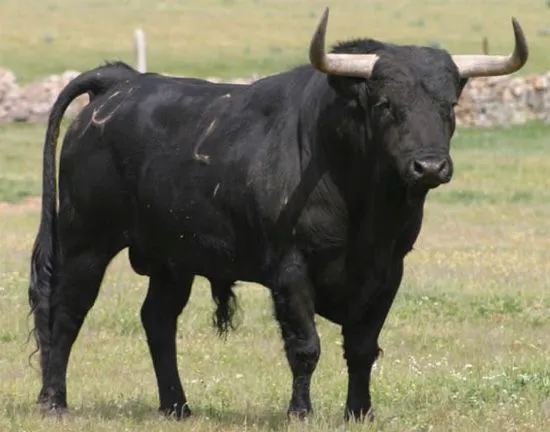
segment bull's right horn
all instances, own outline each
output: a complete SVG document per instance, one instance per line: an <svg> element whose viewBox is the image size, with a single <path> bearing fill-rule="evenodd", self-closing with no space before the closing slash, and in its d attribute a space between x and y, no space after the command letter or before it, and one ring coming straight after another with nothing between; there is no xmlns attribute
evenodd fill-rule
<svg viewBox="0 0 550 432"><path fill-rule="evenodd" d="M309 53L310 63L317 69L328 74L368 78L371 74L375 64L379 57L374 54L347 54L325 53L325 36L327 27L329 8L327 7L324 12L311 41Z"/></svg>

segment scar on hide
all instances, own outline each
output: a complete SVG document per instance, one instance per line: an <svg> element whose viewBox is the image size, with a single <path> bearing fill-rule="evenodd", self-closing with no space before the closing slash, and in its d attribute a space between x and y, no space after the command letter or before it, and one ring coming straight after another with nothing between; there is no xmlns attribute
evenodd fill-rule
<svg viewBox="0 0 550 432"><path fill-rule="evenodd" d="M206 130L198 141L194 149L193 154L193 158L197 160L201 161L205 163L209 163L210 157L209 155L203 154L199 154L198 151L200 146L212 131L216 123L216 119L214 119L210 124Z"/></svg>
<svg viewBox="0 0 550 432"><path fill-rule="evenodd" d="M115 109L104 117L100 119L96 117L102 107L98 108L99 109L94 109L93 114L92 112L91 123L92 123L99 126L104 124L111 119L115 112L118 110L119 106L118 105Z"/></svg>
<svg viewBox="0 0 550 432"><path fill-rule="evenodd" d="M110 120L122 104L123 100L120 101L111 112L101 119L96 118L100 112L110 100L121 93L121 91L118 91L109 96L109 97L105 103L94 109L85 127L83 127L81 132L79 136L82 137L86 132L92 124L100 126L105 124L106 122ZM128 91L126 96L130 95L134 89L130 88ZM79 116L78 118L79 122L82 120ZM76 123L75 127L79 125Z"/></svg>
<svg viewBox="0 0 550 432"><path fill-rule="evenodd" d="M219 189L220 185L220 183L217 183L217 184L214 189L212 197L215 197Z"/></svg>
<svg viewBox="0 0 550 432"><path fill-rule="evenodd" d="M121 101L115 106L113 110L102 118L98 120L97 116L107 103L113 98L121 93L119 90L108 97L107 101L99 107L94 110L91 119L90 123L92 123L99 126L104 124L109 121L118 110L120 108L122 101ZM129 89L127 96L130 95L133 89Z"/></svg>

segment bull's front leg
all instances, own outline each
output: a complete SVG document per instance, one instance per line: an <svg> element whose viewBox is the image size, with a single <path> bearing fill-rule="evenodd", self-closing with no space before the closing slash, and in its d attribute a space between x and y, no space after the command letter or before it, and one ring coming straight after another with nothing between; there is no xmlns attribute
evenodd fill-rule
<svg viewBox="0 0 550 432"><path fill-rule="evenodd" d="M382 287L370 286L366 288L373 292L379 292L376 296L361 313L344 324L342 328L344 343L344 356L347 362L348 374L348 388L345 415L346 420L352 419L360 421L368 420L372 421L374 417L371 405L370 382L372 367L379 354L378 337L392 304L401 281L403 270L403 261L399 260L393 264L387 279Z"/></svg>
<svg viewBox="0 0 550 432"><path fill-rule="evenodd" d="M272 286L272 292L276 317L279 323L284 343L285 352L292 372L292 394L287 415L304 419L312 410L310 395L310 386L312 375L317 365L320 354L320 342L314 320L315 309L314 304L313 291L302 256L296 252L292 252L284 258Z"/></svg>

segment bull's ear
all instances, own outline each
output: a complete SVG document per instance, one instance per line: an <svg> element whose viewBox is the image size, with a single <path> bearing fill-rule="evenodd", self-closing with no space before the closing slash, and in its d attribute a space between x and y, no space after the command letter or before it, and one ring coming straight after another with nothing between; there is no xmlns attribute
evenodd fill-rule
<svg viewBox="0 0 550 432"><path fill-rule="evenodd" d="M468 78L460 78L459 83L458 96L460 96L462 92L468 81Z"/></svg>

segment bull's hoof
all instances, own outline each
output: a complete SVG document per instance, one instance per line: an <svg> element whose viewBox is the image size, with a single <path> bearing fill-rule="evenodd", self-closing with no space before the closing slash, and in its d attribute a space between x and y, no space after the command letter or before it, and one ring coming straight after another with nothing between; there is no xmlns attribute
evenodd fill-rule
<svg viewBox="0 0 550 432"><path fill-rule="evenodd" d="M287 412L287 416L289 420L291 420L295 419L301 421L306 421L310 415L311 414L311 410L305 409L289 409Z"/></svg>
<svg viewBox="0 0 550 432"><path fill-rule="evenodd" d="M43 416L47 417L56 418L61 418L65 416L68 412L67 404L64 402L64 398L57 398L48 393L46 390L42 389L37 399L37 403L41 412Z"/></svg>
<svg viewBox="0 0 550 432"><path fill-rule="evenodd" d="M169 418L172 418L176 420L182 420L187 418L191 415L191 411L187 403L183 404L175 404L169 407L160 407L159 410L162 414Z"/></svg>
<svg viewBox="0 0 550 432"><path fill-rule="evenodd" d="M44 417L62 419L67 416L68 410L67 406L58 405L54 403L41 402L39 403L40 411Z"/></svg>
<svg viewBox="0 0 550 432"><path fill-rule="evenodd" d="M371 407L367 409L349 409L351 408L346 409L344 417L345 421L349 422L353 421L359 423L366 422L370 423L374 421L375 418L373 409Z"/></svg>

